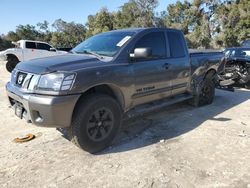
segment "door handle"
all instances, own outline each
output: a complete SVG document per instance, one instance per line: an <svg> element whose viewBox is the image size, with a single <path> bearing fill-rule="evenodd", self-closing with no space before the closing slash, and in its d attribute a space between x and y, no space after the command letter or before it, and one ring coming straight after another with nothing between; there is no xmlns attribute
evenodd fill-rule
<svg viewBox="0 0 250 188"><path fill-rule="evenodd" d="M163 66L164 69L169 69L170 65L169 63L165 63Z"/></svg>

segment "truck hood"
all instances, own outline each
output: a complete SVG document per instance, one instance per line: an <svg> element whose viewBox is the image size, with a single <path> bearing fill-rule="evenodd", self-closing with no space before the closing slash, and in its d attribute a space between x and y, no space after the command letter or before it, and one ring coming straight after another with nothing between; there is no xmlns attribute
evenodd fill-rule
<svg viewBox="0 0 250 188"><path fill-rule="evenodd" d="M58 71L74 71L85 68L92 68L94 67L106 65L108 63L99 60L96 58L86 55L72 54L68 54L49 57L30 60L19 63L16 68L21 71L33 73L37 74L41 74Z"/></svg>
<svg viewBox="0 0 250 188"><path fill-rule="evenodd" d="M0 51L1 56L2 55L6 55L8 52L12 52L18 50L15 48L10 48L3 51Z"/></svg>

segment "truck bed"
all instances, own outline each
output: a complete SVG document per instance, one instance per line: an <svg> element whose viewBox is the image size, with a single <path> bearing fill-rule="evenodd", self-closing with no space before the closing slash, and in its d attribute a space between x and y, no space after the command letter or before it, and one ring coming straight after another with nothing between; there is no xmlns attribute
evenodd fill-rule
<svg viewBox="0 0 250 188"><path fill-rule="evenodd" d="M190 55L201 54L207 54L210 53L208 54L215 53L222 53L222 50L218 49L188 49L190 54Z"/></svg>

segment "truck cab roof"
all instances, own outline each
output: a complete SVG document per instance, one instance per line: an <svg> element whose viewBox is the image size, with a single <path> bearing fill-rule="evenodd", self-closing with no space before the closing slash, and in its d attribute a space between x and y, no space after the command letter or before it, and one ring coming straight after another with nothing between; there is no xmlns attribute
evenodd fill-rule
<svg viewBox="0 0 250 188"><path fill-rule="evenodd" d="M22 40L24 39L17 41L17 43L22 43L29 42L42 43L46 44L48 43L40 41L28 40Z"/></svg>
<svg viewBox="0 0 250 188"><path fill-rule="evenodd" d="M119 32L131 32L138 33L144 31L148 31L146 30L151 31L155 31L166 30L181 31L177 29L167 28L159 28L153 27L149 27L147 28L128 28L115 30L109 31L106 33Z"/></svg>

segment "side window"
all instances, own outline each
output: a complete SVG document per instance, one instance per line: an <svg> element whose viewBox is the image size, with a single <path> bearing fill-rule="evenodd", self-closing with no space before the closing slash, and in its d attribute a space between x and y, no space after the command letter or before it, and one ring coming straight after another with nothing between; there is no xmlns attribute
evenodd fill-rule
<svg viewBox="0 0 250 188"><path fill-rule="evenodd" d="M37 43L37 49L41 50L45 50L50 51L51 46L47 45L49 44L41 43Z"/></svg>
<svg viewBox="0 0 250 188"><path fill-rule="evenodd" d="M178 32L170 31L166 32L168 33L168 38L170 49L170 53L172 58L175 58L184 57L185 55L184 42L183 44L182 38Z"/></svg>
<svg viewBox="0 0 250 188"><path fill-rule="evenodd" d="M26 48L31 49L36 49L36 44L33 42L26 42Z"/></svg>
<svg viewBox="0 0 250 188"><path fill-rule="evenodd" d="M166 43L165 36L164 32L153 32L148 34L147 34L144 36L136 43L135 48L151 48L152 50L152 58L162 58L166 57Z"/></svg>

